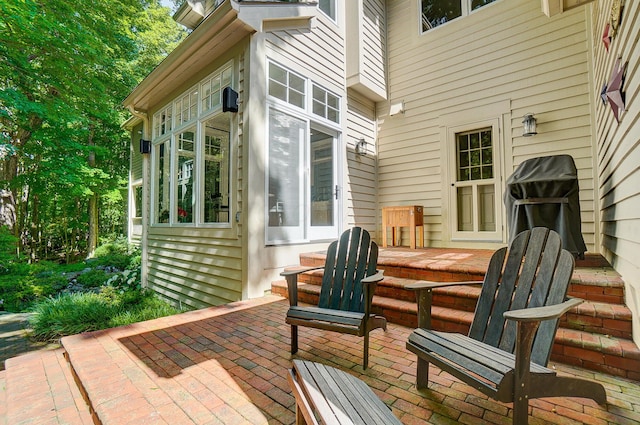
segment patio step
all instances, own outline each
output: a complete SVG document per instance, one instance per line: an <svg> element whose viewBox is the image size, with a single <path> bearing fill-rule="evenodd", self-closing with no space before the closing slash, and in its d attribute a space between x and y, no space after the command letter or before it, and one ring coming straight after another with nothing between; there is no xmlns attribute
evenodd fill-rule
<svg viewBox="0 0 640 425"><path fill-rule="evenodd" d="M6 370L2 370L0 373L0 425L6 425L7 406L6 381Z"/></svg>
<svg viewBox="0 0 640 425"><path fill-rule="evenodd" d="M53 424L86 425L95 424L89 408L82 396L64 354L64 349L44 350L33 352L6 360L3 407L7 424Z"/></svg>
<svg viewBox="0 0 640 425"><path fill-rule="evenodd" d="M640 350L632 341L632 314L624 303L624 283L620 277L601 256L587 255L585 259L576 261L576 268L569 289L569 295L585 299L584 303L571 310L561 319L552 354L552 360L633 379L640 380ZM479 250L467 259L468 251L431 250L426 254L420 250L382 250L378 262L378 268L384 270L385 278L378 284L373 302L374 312L382 314L391 322L411 327L417 326L415 294L403 287L408 283L418 280L450 281L481 280L492 251ZM467 334L481 289L479 285L441 288L434 290L432 320L434 328ZM300 276L299 295L300 302L317 305L322 277L322 270L316 270ZM316 266L324 264L324 253L301 254L301 264L305 266ZM286 297L287 293L285 281L272 282L272 293Z"/></svg>

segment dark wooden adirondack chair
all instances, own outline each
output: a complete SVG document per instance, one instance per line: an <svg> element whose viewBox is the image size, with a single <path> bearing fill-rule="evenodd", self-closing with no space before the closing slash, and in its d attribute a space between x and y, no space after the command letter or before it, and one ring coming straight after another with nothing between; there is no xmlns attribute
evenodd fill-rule
<svg viewBox="0 0 640 425"><path fill-rule="evenodd" d="M521 233L513 240L508 253L506 247L496 251L492 257L483 282L418 282L409 286L417 291L419 323L408 339L407 348L418 356L417 387L422 390L427 387L430 362L496 400L514 403L514 423L520 425L528 422L528 400L533 398L567 396L590 398L601 404L607 402L603 386L598 383L571 377L557 376L555 371L547 368L559 318L569 309L584 301L579 299L565 300L574 265L573 255L561 248L561 240L557 233L546 228L535 228ZM482 289L468 336L430 330L432 290L441 286L482 283Z"/></svg>
<svg viewBox="0 0 640 425"><path fill-rule="evenodd" d="M291 354L298 352L298 325L360 336L364 336L363 369L368 367L369 331L380 327L386 330L386 318L371 313L371 306L376 284L383 279L382 272L376 271L378 251L376 243L372 241L368 232L362 228L356 227L344 232L338 241L331 242L327 252L318 306L297 306L297 276L302 273L322 267L301 268L282 272L287 282L290 305L285 322L291 325Z"/></svg>

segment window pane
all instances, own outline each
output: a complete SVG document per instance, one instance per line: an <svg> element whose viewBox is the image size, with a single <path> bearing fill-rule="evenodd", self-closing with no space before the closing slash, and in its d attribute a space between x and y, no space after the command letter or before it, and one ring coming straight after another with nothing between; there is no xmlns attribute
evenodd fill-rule
<svg viewBox="0 0 640 425"><path fill-rule="evenodd" d="M493 156L491 134L491 129L484 129L480 130L456 134L457 150L458 181L479 180L493 178Z"/></svg>
<svg viewBox="0 0 640 425"><path fill-rule="evenodd" d="M194 180L196 175L194 167L195 151L194 153L195 139L195 131L191 129L181 133L178 137L178 156L177 179L177 212L176 221L182 223L193 223L194 191L193 193Z"/></svg>
<svg viewBox="0 0 640 425"><path fill-rule="evenodd" d="M278 82L283 85L287 85L287 71L280 67L270 62L269 67L269 78L274 81Z"/></svg>
<svg viewBox="0 0 640 425"><path fill-rule="evenodd" d="M143 217L142 216L142 206L143 194L143 190L142 186L135 186L134 189L134 217L139 218Z"/></svg>
<svg viewBox="0 0 640 425"><path fill-rule="evenodd" d="M301 196L302 181L301 176L301 147L306 131L306 122L294 117L271 109L269 124L270 133L269 138L268 191L268 222L270 227L295 227L302 226L301 214L303 210L303 202Z"/></svg>
<svg viewBox="0 0 640 425"><path fill-rule="evenodd" d="M325 105L315 100L313 101L312 112L315 114L324 117L326 114L325 109Z"/></svg>
<svg viewBox="0 0 640 425"><path fill-rule="evenodd" d="M229 147L230 129L229 119L226 114L220 114L206 121L204 125L204 223L229 223L229 168L230 164Z"/></svg>
<svg viewBox="0 0 640 425"><path fill-rule="evenodd" d="M287 90L285 86L276 82L272 81L270 81L269 88L269 95L285 101L287 100Z"/></svg>
<svg viewBox="0 0 640 425"><path fill-rule="evenodd" d="M422 0L422 13L423 31L429 30L445 23L462 15L461 0Z"/></svg>
<svg viewBox="0 0 640 425"><path fill-rule="evenodd" d="M489 4L495 1L496 0L472 0L471 6L471 10L475 10L479 8Z"/></svg>
<svg viewBox="0 0 640 425"><path fill-rule="evenodd" d="M331 18L334 20L336 19L335 10L335 1L337 0L319 0L318 5L319 8L326 14Z"/></svg>
<svg viewBox="0 0 640 425"><path fill-rule="evenodd" d="M155 174L156 178L156 223L169 223L170 193L169 185L170 183L170 141L166 141L155 146L156 164Z"/></svg>
<svg viewBox="0 0 640 425"><path fill-rule="evenodd" d="M311 163L310 177L311 181L311 226L334 226L334 168L333 147L334 137L321 132L313 130L311 137L311 145L310 149Z"/></svg>

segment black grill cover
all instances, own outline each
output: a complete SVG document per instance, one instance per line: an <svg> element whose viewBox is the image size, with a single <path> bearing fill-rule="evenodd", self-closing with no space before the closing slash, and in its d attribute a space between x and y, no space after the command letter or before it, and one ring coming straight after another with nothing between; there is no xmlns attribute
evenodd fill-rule
<svg viewBox="0 0 640 425"><path fill-rule="evenodd" d="M510 243L519 232L538 226L543 226L559 232L563 243L563 247L578 257L583 258L586 248L581 231L581 224L577 170L572 157L567 154L530 159L521 163L507 181L507 186L504 198L506 208Z"/></svg>

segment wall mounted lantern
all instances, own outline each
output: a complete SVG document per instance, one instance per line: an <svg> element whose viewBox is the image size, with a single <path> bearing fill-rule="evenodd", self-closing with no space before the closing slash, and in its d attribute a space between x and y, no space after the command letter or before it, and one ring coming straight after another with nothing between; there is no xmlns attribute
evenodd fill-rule
<svg viewBox="0 0 640 425"><path fill-rule="evenodd" d="M364 138L360 138L356 144L355 149L356 153L360 156L366 156L368 153L368 148L366 140Z"/></svg>
<svg viewBox="0 0 640 425"><path fill-rule="evenodd" d="M524 115L522 123L523 123L523 136L527 137L532 136L537 134L536 127L537 121L536 119L532 113L527 113L529 114Z"/></svg>
<svg viewBox="0 0 640 425"><path fill-rule="evenodd" d="M151 141L149 140L140 139L140 149L139 149L141 154L147 154L151 152Z"/></svg>

